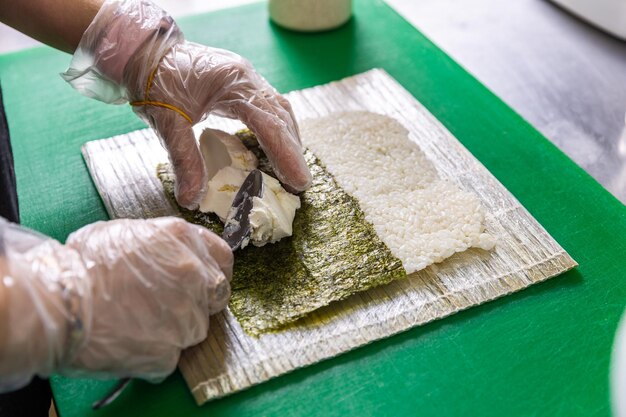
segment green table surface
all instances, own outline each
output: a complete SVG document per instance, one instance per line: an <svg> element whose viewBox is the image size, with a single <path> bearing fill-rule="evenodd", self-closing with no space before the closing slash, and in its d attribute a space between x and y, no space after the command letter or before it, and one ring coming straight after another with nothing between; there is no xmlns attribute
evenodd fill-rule
<svg viewBox="0 0 626 417"><path fill-rule="evenodd" d="M626 208L513 111L380 0L356 0L354 18L341 29L319 34L299 34L283 30L269 23L264 3L179 20L189 40L234 50L250 59L261 73L281 91L305 88L349 76L378 66L385 69L410 91L504 184L579 263L580 268L523 291L409 331L199 407L194 402L178 372L158 386L135 380L115 403L99 412L90 412L90 403L101 396L112 382L53 377L53 389L60 416L249 416L319 415L524 416L590 416L610 414L608 375L613 335L626 302ZM80 146L86 141L128 132L143 126L127 106L110 106L81 97L59 78L71 57L47 48L38 48L0 57L0 72L14 148L23 224L62 240L76 228L107 217L80 154Z"/></svg>

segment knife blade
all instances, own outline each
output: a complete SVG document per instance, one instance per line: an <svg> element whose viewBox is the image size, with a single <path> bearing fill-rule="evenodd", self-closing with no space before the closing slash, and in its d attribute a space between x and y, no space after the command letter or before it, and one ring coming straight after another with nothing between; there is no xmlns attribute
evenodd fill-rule
<svg viewBox="0 0 626 417"><path fill-rule="evenodd" d="M251 227L249 219L250 210L252 210L254 197L263 197L263 179L261 171L255 169L250 172L242 184L233 201L226 220L222 237L229 245L233 251L247 245L251 234Z"/></svg>

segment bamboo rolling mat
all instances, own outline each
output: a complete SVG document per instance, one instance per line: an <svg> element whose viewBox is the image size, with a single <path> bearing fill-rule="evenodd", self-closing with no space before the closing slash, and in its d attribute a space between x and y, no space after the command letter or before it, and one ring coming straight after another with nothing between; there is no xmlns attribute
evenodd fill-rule
<svg viewBox="0 0 626 417"><path fill-rule="evenodd" d="M384 71L376 69L340 81L287 94L299 119L323 116L336 111L367 110L396 118L409 130L410 136L433 163L440 176L477 195L486 209L486 230L498 238L494 251L468 250L401 280L357 294L316 311L289 329L255 338L246 335L228 309L212 317L209 335L205 341L185 351L179 365L182 373L198 404L238 391L296 369L342 353L357 347L522 289L576 267L576 263L564 250L500 183L418 102ZM111 218L143 218L177 214L178 210L169 203L155 174L156 165L168 159L152 130L145 129L114 137L90 142L83 147L83 153L92 177ZM208 126L232 132L243 126L238 122L211 116L199 129Z"/></svg>

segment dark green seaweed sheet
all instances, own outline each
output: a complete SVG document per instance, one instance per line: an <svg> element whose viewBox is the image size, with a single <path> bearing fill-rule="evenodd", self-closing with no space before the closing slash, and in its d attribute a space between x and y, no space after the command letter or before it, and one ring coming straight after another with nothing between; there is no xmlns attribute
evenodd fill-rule
<svg viewBox="0 0 626 417"><path fill-rule="evenodd" d="M305 157L313 175L313 183L310 189L300 195L302 207L296 213L293 228L293 236L259 248L251 245L235 253L235 261L230 308L246 333L257 336L265 332L278 330L311 312L334 301L343 299L353 294L407 276L400 260L393 256L387 247L376 234L371 224L366 221L357 201L341 189L334 179L312 152L305 150ZM182 217L191 222L202 225L221 235L222 226L217 216L189 210L179 207ZM271 167L249 130L236 133L260 160L260 169L272 175ZM174 177L169 164L162 164L157 169L157 173L164 186L166 195L174 204Z"/></svg>

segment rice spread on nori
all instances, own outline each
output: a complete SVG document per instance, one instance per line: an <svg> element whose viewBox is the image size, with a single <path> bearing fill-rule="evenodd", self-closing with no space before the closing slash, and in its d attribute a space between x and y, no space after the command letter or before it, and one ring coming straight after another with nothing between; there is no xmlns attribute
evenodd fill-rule
<svg viewBox="0 0 626 417"><path fill-rule="evenodd" d="M315 310L332 302L343 299L353 294L407 276L400 260L392 255L388 248L378 237L371 224L366 221L357 201L341 189L331 175L311 151L305 149L304 154L313 176L312 186L300 195L302 207L296 212L293 227L293 235L274 244L259 247L249 246L235 253L235 262L232 283L232 294L229 307L247 333L256 336L265 332L277 330ZM216 215L188 210L178 206L183 218L190 222L204 226L221 235L223 226ZM259 160L259 169L274 177L270 164L250 131L244 130L237 133L247 147L254 152ZM166 195L174 205L174 176L169 164L162 164L157 167L157 174L163 184Z"/></svg>

